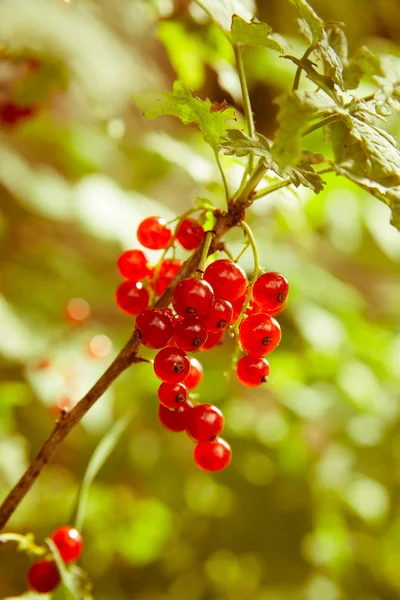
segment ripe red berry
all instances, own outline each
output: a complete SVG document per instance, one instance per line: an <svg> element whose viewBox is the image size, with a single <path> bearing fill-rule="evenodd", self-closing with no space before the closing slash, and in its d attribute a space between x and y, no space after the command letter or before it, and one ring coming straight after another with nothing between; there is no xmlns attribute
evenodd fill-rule
<svg viewBox="0 0 400 600"><path fill-rule="evenodd" d="M65 563L67 563L78 559L82 552L83 546L83 540L81 534L74 528L70 526L62 526L55 531L51 536L59 551L61 557Z"/></svg>
<svg viewBox="0 0 400 600"><path fill-rule="evenodd" d="M201 320L196 317L186 317L175 324L174 329L173 338L176 345L183 350L190 352L197 350L203 345L207 338L207 329Z"/></svg>
<svg viewBox="0 0 400 600"><path fill-rule="evenodd" d="M268 361L266 359L249 355L244 355L238 362L236 370L237 376L240 382L247 387L256 387L267 381L269 376L270 368Z"/></svg>
<svg viewBox="0 0 400 600"><path fill-rule="evenodd" d="M36 592L45 594L51 592L58 586L61 581L61 578L55 562L47 560L40 560L31 565L27 575L27 582L30 589Z"/></svg>
<svg viewBox="0 0 400 600"><path fill-rule="evenodd" d="M175 277L183 264L181 260L177 259L165 259L161 264L156 282L156 291L158 295L162 295L167 288L171 282Z"/></svg>
<svg viewBox="0 0 400 600"><path fill-rule="evenodd" d="M171 318L168 313L161 309L153 308L147 308L140 313L137 317L135 327L142 343L149 348L154 349L164 348L171 340L173 332L173 327Z"/></svg>
<svg viewBox="0 0 400 600"><path fill-rule="evenodd" d="M208 331L214 332L225 329L230 323L232 319L233 313L233 309L231 303L224 299L219 297L215 297L209 312L201 318Z"/></svg>
<svg viewBox="0 0 400 600"><path fill-rule="evenodd" d="M139 250L128 250L121 254L117 262L118 269L121 275L125 278L132 281L140 281L150 275L151 271L145 254Z"/></svg>
<svg viewBox="0 0 400 600"><path fill-rule="evenodd" d="M289 289L289 285L287 279L279 273L273 272L261 274L256 281L253 288L253 296L256 303L259 304L263 311L268 313L271 311L275 311L283 305L287 297Z"/></svg>
<svg viewBox="0 0 400 600"><path fill-rule="evenodd" d="M163 381L169 383L174 384L182 382L187 376L190 370L190 362L189 358L185 352L179 348L171 347L166 347L159 351L154 360L154 370L157 377Z"/></svg>
<svg viewBox="0 0 400 600"><path fill-rule="evenodd" d="M206 341L200 349L201 350L209 350L220 344L224 335L224 330L220 330L222 331L214 332L210 332L208 333L208 337Z"/></svg>
<svg viewBox="0 0 400 600"><path fill-rule="evenodd" d="M232 323L236 323L239 317L243 307L243 305L247 297L247 290L243 295L232 302L233 312ZM261 312L261 309L259 305L255 303L253 298L251 296L250 302L248 306L246 311L246 315L255 314Z"/></svg>
<svg viewBox="0 0 400 600"><path fill-rule="evenodd" d="M232 453L229 444L221 438L213 440L198 442L195 447L194 452L194 458L197 466L204 470L214 472L219 471L227 467L231 460Z"/></svg>
<svg viewBox="0 0 400 600"><path fill-rule="evenodd" d="M186 431L191 438L196 441L206 441L219 435L223 428L224 424L224 418L222 412L216 407L210 404L199 404L193 408L187 416Z"/></svg>
<svg viewBox="0 0 400 600"><path fill-rule="evenodd" d="M179 282L174 288L172 296L172 304L177 313L183 316L200 316L204 315L210 310L213 300L213 291L209 283L201 279L195 278L187 278Z"/></svg>
<svg viewBox="0 0 400 600"><path fill-rule="evenodd" d="M279 314L286 308L287 304L287 298L280 306L273 310L263 311L266 312L271 316L275 316ZM260 306L260 310L261 312L261 308ZM258 304L257 306L259 306Z"/></svg>
<svg viewBox="0 0 400 600"><path fill-rule="evenodd" d="M149 302L149 294L148 292L141 282L136 282L128 280L119 285L116 291L116 302L119 309L130 315L137 315L147 307Z"/></svg>
<svg viewBox="0 0 400 600"><path fill-rule="evenodd" d="M243 320L240 326L239 337L240 342L244 350L254 356L263 356L273 351L279 343L281 339L281 330L278 322L272 316L262 313L258 313L247 317Z"/></svg>
<svg viewBox="0 0 400 600"><path fill-rule="evenodd" d="M206 269L204 275L204 279L210 283L214 291L215 295L230 301L234 300L244 294L248 283L245 273L241 267L232 261L227 259L220 259L209 265Z"/></svg>
<svg viewBox="0 0 400 600"><path fill-rule="evenodd" d="M201 382L203 378L203 368L200 362L195 358L190 358L190 371L187 377L184 381L185 386L190 390L196 388Z"/></svg>
<svg viewBox="0 0 400 600"><path fill-rule="evenodd" d="M173 410L167 408L161 404L159 405L158 412L158 416L161 423L165 428L171 431L176 432L180 432L185 430L186 426L187 418L193 408L193 404L189 401L183 401Z"/></svg>
<svg viewBox="0 0 400 600"><path fill-rule="evenodd" d="M172 237L172 232L166 225L166 221L162 218L156 216L147 218L140 223L137 232L138 241L145 247L150 249L157 250L166 248Z"/></svg>
<svg viewBox="0 0 400 600"><path fill-rule="evenodd" d="M193 250L197 248L201 242L204 236L204 229L195 219L191 218L187 218L179 225L176 236L177 241L187 250Z"/></svg>
<svg viewBox="0 0 400 600"><path fill-rule="evenodd" d="M187 400L187 389L185 385L181 383L175 384L175 385L163 382L160 386L158 390L158 399L162 405L168 408L173 409L177 408L177 404Z"/></svg>

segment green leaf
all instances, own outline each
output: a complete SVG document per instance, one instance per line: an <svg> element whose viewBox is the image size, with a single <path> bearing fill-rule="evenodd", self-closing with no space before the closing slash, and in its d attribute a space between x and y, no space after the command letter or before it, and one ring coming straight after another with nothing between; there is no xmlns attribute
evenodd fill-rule
<svg viewBox="0 0 400 600"><path fill-rule="evenodd" d="M134 98L135 102L143 112L146 117L151 120L163 115L172 115L180 119L184 124L195 123L199 126L204 136L205 141L217 152L221 138L227 132L227 121L236 119L234 110L230 108L223 110L213 110L213 105L209 99L203 100L193 96L191 91L180 81L175 81L173 88L173 92L153 91L139 95Z"/></svg>
<svg viewBox="0 0 400 600"><path fill-rule="evenodd" d="M257 156L263 157L268 165L272 160L270 144L266 138L258 133L256 138L251 138L243 130L229 129L226 135L221 142L221 147L226 150L225 154L230 155L234 155L240 157L246 156L254 151Z"/></svg>
<svg viewBox="0 0 400 600"><path fill-rule="evenodd" d="M316 44L323 40L325 35L324 26L324 21L315 13L314 9L310 6L306 0L289 0L297 9L300 15L307 23L311 31L313 38L313 43Z"/></svg>
<svg viewBox="0 0 400 600"><path fill-rule="evenodd" d="M197 4L203 8L221 28L226 31L230 31L232 26L232 21L234 14L249 22L254 16L256 8L254 0L195 0Z"/></svg>
<svg viewBox="0 0 400 600"><path fill-rule="evenodd" d="M311 165L301 160L295 167L288 167L283 171L291 180L296 187L302 186L307 187L317 194L323 190L325 182L319 174L313 169Z"/></svg>
<svg viewBox="0 0 400 600"><path fill-rule="evenodd" d="M268 48L282 53L283 50L279 43L268 36L272 33L272 29L270 26L255 19L250 22L247 22L237 15L234 15L232 25L232 42L237 45L258 46Z"/></svg>
<svg viewBox="0 0 400 600"><path fill-rule="evenodd" d="M366 46L363 46L358 49L356 53L346 64L343 71L344 83L346 89L356 89L359 85L361 80L364 76L371 77L375 75L383 75L380 57L372 53Z"/></svg>
<svg viewBox="0 0 400 600"><path fill-rule="evenodd" d="M309 78L311 80L320 88L333 99L336 104L340 105L341 101L339 97L336 92L335 86L335 82L331 78L321 74L316 70L313 62L308 59L303 58L299 59L296 57L289 55L284 55L284 58L289 59L304 70Z"/></svg>

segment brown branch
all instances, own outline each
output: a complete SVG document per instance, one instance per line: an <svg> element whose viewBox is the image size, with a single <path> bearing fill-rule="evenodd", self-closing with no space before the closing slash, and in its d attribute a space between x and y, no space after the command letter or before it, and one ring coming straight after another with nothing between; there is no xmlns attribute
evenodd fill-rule
<svg viewBox="0 0 400 600"><path fill-rule="evenodd" d="M52 454L93 405L103 394L120 374L133 364L144 360L136 355L141 345L135 331L113 362L85 396L78 402L72 410L66 413L62 413L52 432L45 442L27 470L5 499L0 508L0 531L1 531L30 489L48 462ZM214 229L214 236L209 251L209 255L218 249L221 239L228 230L237 225L244 218L245 204L231 203L229 207L229 212L216 211L216 223ZM165 307L170 304L172 291L177 282L189 276L194 273L199 264L202 252L202 244L182 266L177 276L157 302L156 306Z"/></svg>

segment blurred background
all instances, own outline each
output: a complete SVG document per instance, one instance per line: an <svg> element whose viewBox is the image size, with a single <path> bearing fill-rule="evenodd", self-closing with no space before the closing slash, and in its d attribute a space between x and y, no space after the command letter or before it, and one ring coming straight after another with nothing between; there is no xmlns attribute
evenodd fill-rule
<svg viewBox="0 0 400 600"><path fill-rule="evenodd" d="M328 187L317 197L308 190L282 190L256 202L247 217L257 236L263 267L285 273L292 285L288 308L280 318L284 340L271 358L271 378L265 387L246 391L229 373L233 348L230 342L199 356L206 369L199 400L220 405L226 417L225 435L235 454L230 469L214 476L195 469L190 439L163 430L157 419L156 380L147 364L136 365L119 379L62 445L8 525L7 531L33 532L39 541L69 520L76 492L92 451L113 422L128 410L134 410L134 419L91 488L83 533L87 544L81 563L93 581L95 600L340 600L395 600L400 594L400 513L399 509L400 421L400 236L389 224L389 209L343 179L327 174ZM201 98L225 99L240 112L240 90L230 43L191 0L1 0L0 11L0 498L7 494L51 430L60 406L72 407L102 373L130 334L134 322L115 308L114 291L120 281L114 263L123 249L136 247L135 232L141 218L154 214L170 218L185 211L201 196L223 207L223 192L213 157L197 130L168 117L147 123L132 102L132 95L151 88L171 89L174 78L183 79ZM361 44L399 57L400 6L397 0L314 0L313 5L323 19L344 21L351 52ZM248 49L245 58L258 131L271 138L276 128L276 96L291 87L295 66L264 49ZM285 0L259 0L259 17L288 38L293 55L304 51L293 7ZM9 544L0 547L0 599L24 594L29 559ZM222 159L232 187L240 178L240 166L235 158ZM314 150L324 151L324 139L319 131L308 138ZM387 123L394 136L400 132L400 120L394 115ZM238 254L242 239L231 233L231 251ZM251 273L252 257L248 251L240 263ZM359 93L368 93L372 85L366 80Z"/></svg>

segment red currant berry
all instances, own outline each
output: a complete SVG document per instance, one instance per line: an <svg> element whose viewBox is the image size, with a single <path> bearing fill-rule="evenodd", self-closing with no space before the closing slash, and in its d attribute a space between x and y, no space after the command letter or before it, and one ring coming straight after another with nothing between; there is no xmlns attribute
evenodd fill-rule
<svg viewBox="0 0 400 600"><path fill-rule="evenodd" d="M269 272L261 275L256 281L253 288L253 295L255 302L261 306L262 310L268 313L274 311L282 306L286 300L289 289L289 285L287 279L281 274L274 272Z"/></svg>
<svg viewBox="0 0 400 600"><path fill-rule="evenodd" d="M159 296L163 294L169 285L175 277L183 264L181 260L175 259L167 259L162 262L158 275L156 282L156 291Z"/></svg>
<svg viewBox="0 0 400 600"><path fill-rule="evenodd" d="M209 350L220 344L224 335L224 330L220 330L222 331L214 332L210 332L208 333L208 337L206 341L200 349L201 350Z"/></svg>
<svg viewBox="0 0 400 600"><path fill-rule="evenodd" d="M78 559L82 552L83 546L83 540L81 534L74 528L70 526L62 526L55 531L51 536L59 551L61 557L65 563L67 563Z"/></svg>
<svg viewBox="0 0 400 600"><path fill-rule="evenodd" d="M242 322L240 326L239 337L240 342L244 350L254 356L263 356L273 351L279 343L281 339L281 330L279 324L274 318L266 314L260 313L246 317Z"/></svg>
<svg viewBox="0 0 400 600"><path fill-rule="evenodd" d="M135 327L141 341L147 348L155 349L164 348L171 340L173 332L173 327L171 317L164 310L155 308L147 308L137 316Z"/></svg>
<svg viewBox="0 0 400 600"><path fill-rule="evenodd" d="M190 370L190 362L189 358L185 352L179 348L167 347L159 351L154 360L154 370L157 377L163 381L168 383L175 384L182 382L187 376Z"/></svg>
<svg viewBox="0 0 400 600"><path fill-rule="evenodd" d="M206 471L216 472L225 468L230 464L232 453L229 444L221 438L214 439L216 440L202 441L197 443L194 450L194 459L197 466Z"/></svg>
<svg viewBox="0 0 400 600"><path fill-rule="evenodd" d="M173 410L170 409L160 404L158 410L158 416L161 423L165 428L171 431L176 432L180 432L185 430L186 426L187 418L193 408L193 404L189 401L183 401Z"/></svg>
<svg viewBox="0 0 400 600"><path fill-rule="evenodd" d="M287 304L287 298L286 301L278 307L276 309L272 310L264 311L265 312L271 316L275 316L281 313L286 308ZM261 312L261 308L260 306L260 310Z"/></svg>
<svg viewBox="0 0 400 600"><path fill-rule="evenodd" d="M149 249L157 250L166 248L171 240L172 236L172 232L166 225L166 221L159 217L149 217L142 221L139 226L137 232L137 238L140 244Z"/></svg>
<svg viewBox="0 0 400 600"><path fill-rule="evenodd" d="M137 315L147 307L149 302L149 294L141 282L126 281L119 285L116 291L116 302L119 309L130 315Z"/></svg>
<svg viewBox="0 0 400 600"><path fill-rule="evenodd" d="M127 250L119 257L117 264L120 274L125 278L132 281L139 281L150 275L151 271L144 253L139 250Z"/></svg>
<svg viewBox="0 0 400 600"><path fill-rule="evenodd" d="M173 385L168 383L162 382L158 390L158 398L161 404L166 407L172 409L177 408L177 403L183 402L187 400L187 390L186 386L180 383Z"/></svg>
<svg viewBox="0 0 400 600"><path fill-rule="evenodd" d="M191 218L187 218L179 225L176 236L177 241L181 244L181 246L187 250L193 250L197 248L200 244L204 236L204 229L195 219Z"/></svg>
<svg viewBox="0 0 400 600"><path fill-rule="evenodd" d="M237 299L232 302L233 312L232 323L236 323L240 315L245 301L247 296L247 290L244 295ZM251 296L250 302L246 310L246 315L255 314L261 312L261 308L255 303L253 298Z"/></svg>
<svg viewBox="0 0 400 600"><path fill-rule="evenodd" d="M30 568L27 575L27 579L28 587L35 592L46 594L51 592L58 586L61 581L61 578L55 562L47 560L41 560L34 563Z"/></svg>
<svg viewBox="0 0 400 600"><path fill-rule="evenodd" d="M214 332L225 329L230 323L233 315L233 311L232 304L223 298L215 297L210 310L207 314L202 317L202 320L208 331Z"/></svg>
<svg viewBox="0 0 400 600"><path fill-rule="evenodd" d="M268 361L266 359L249 355L244 355L238 362L236 372L239 381L244 385L248 387L256 387L267 381L269 376L270 368Z"/></svg>
<svg viewBox="0 0 400 600"><path fill-rule="evenodd" d="M201 316L206 314L211 308L213 300L213 291L209 283L201 279L195 278L187 278L179 282L174 288L172 296L172 304L177 313L183 316Z"/></svg>
<svg viewBox="0 0 400 600"><path fill-rule="evenodd" d="M215 295L230 301L234 300L244 294L247 286L247 280L246 275L242 268L234 262L227 259L220 259L209 265L206 269L204 275L204 279L210 283L214 291Z"/></svg>
<svg viewBox="0 0 400 600"><path fill-rule="evenodd" d="M175 344L180 348L188 352L192 352L199 349L203 345L207 338L207 329L201 320L196 317L186 317L175 324L173 336Z"/></svg>
<svg viewBox="0 0 400 600"><path fill-rule="evenodd" d="M224 418L222 412L216 407L210 404L199 404L193 408L187 416L186 431L191 438L196 441L206 441L217 436L222 431L224 424Z"/></svg>
<svg viewBox="0 0 400 600"><path fill-rule="evenodd" d="M203 368L200 362L195 358L190 358L190 371L188 377L184 381L185 386L190 390L196 388L201 382L203 378Z"/></svg>

